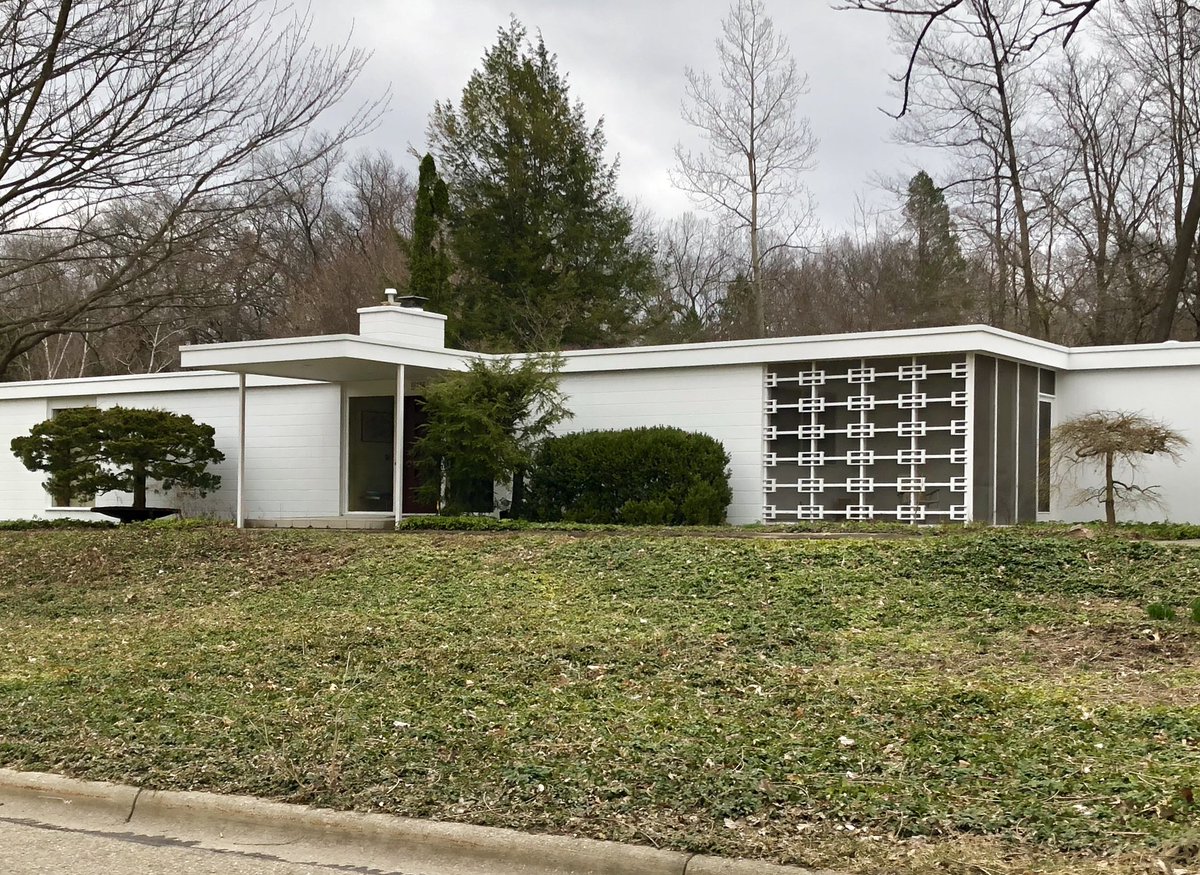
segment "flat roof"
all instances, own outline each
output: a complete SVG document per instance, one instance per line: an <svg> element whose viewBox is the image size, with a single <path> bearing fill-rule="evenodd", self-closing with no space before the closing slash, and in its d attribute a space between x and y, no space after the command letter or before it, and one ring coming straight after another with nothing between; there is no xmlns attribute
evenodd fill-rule
<svg viewBox="0 0 1200 875"><path fill-rule="evenodd" d="M1200 366L1200 341L1094 347L1069 347L981 324L879 331L562 351L564 373L575 373L769 363L796 360L866 358L975 352L1065 371L1116 368ZM472 358L496 359L503 355L415 347L380 339L346 334L181 347L184 367L201 367L317 379L350 379L356 368L363 373L376 368L374 379L386 379L392 366L402 364L434 370L462 370ZM516 359L535 354L512 354Z"/></svg>
<svg viewBox="0 0 1200 875"><path fill-rule="evenodd" d="M1087 347L1068 347L982 324L789 337L563 351L563 373L573 374L634 370L770 364L774 362L976 353L1019 361L1061 371L1200 366L1200 341ZM396 365L404 364L418 380L442 371L465 370L473 358L496 359L504 356L453 349L416 347L378 338L349 334L328 335L184 346L180 348L183 372L0 383L0 399L236 387L235 373L253 375L249 385L285 385L301 382L362 382L394 379ZM534 354L513 354L516 359Z"/></svg>

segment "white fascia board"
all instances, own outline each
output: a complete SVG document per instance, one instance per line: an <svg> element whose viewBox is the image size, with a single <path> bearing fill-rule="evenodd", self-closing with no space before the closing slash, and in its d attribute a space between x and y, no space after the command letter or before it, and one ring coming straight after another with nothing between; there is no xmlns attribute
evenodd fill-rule
<svg viewBox="0 0 1200 875"><path fill-rule="evenodd" d="M1177 343L1085 348L1070 348L988 326L970 325L915 329L718 342L568 351L562 353L564 373L578 373L756 364L787 361L885 357L955 353L979 353L1065 371L1116 368L1200 365L1200 343ZM346 360L454 371L465 370L472 359L493 360L504 357L453 349L423 349L352 334L319 336L186 346L181 347L182 366L254 374L255 367L303 362L319 366L322 361ZM515 360L528 357L522 354L513 354ZM137 377L96 379L146 379Z"/></svg>
<svg viewBox="0 0 1200 875"><path fill-rule="evenodd" d="M1069 370L1100 370L1107 369L1118 370L1147 368L1200 366L1200 342L1167 342L1166 343L1074 348L1070 350Z"/></svg>
<svg viewBox="0 0 1200 875"><path fill-rule="evenodd" d="M227 371L210 370L181 373L171 372L0 383L0 400L73 397L225 389L237 388L238 383L236 375ZM251 388L314 384L310 381L277 377L253 376L247 382Z"/></svg>
<svg viewBox="0 0 1200 875"><path fill-rule="evenodd" d="M361 337L357 335L344 334L297 338L289 338L244 342L185 346L180 348L182 366L254 373L254 366L290 362L319 362L323 360L348 359L389 364L401 364L438 370L464 370L474 354L451 350L436 350L416 348Z"/></svg>
<svg viewBox="0 0 1200 875"><path fill-rule="evenodd" d="M1060 370L1068 369L1069 349L985 326L953 327L707 343L562 352L564 373L569 373L770 363L787 361L885 357L977 352Z"/></svg>

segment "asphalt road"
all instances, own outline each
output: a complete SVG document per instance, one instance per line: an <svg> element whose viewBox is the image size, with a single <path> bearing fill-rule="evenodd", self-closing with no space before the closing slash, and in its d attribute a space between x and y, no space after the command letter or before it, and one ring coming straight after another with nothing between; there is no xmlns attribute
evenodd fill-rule
<svg viewBox="0 0 1200 875"><path fill-rule="evenodd" d="M6 875L141 875L308 875L330 875L334 873L376 873L380 871L347 866L290 863L271 858L269 847L258 854L203 849L180 842L119 833L62 828L0 818L0 871ZM417 875L413 873L386 873L390 875Z"/></svg>

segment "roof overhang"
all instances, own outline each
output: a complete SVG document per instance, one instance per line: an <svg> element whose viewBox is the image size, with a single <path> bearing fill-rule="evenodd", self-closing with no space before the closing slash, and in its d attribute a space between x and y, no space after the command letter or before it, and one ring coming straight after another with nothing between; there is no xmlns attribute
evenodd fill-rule
<svg viewBox="0 0 1200 875"><path fill-rule="evenodd" d="M985 326L955 326L946 327L685 344L563 352L563 372L570 373L642 369L757 364L780 362L929 355L976 352L1057 369L1068 368L1069 349L1061 346Z"/></svg>
<svg viewBox="0 0 1200 875"><path fill-rule="evenodd" d="M323 336L187 346L180 348L181 366L188 368L199 368L323 382L341 383L394 380L398 364L410 368L417 379L440 372L465 370L473 354L454 351L416 348L365 339L355 335L327 335Z"/></svg>
<svg viewBox="0 0 1200 875"><path fill-rule="evenodd" d="M1200 343L1175 343L1101 347L1067 347L983 325L957 326L748 340L568 351L561 353L564 374L637 370L769 364L779 362L978 353L1063 371L1200 365ZM494 359L500 356L441 348L425 348L343 334L181 347L182 367L324 382L362 382L394 379L396 365L406 365L417 381L441 372L465 370L472 359Z"/></svg>

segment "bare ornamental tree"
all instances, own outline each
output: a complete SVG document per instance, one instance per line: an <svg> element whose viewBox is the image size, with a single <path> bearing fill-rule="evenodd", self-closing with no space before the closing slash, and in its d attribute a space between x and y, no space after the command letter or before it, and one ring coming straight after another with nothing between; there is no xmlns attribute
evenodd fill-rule
<svg viewBox="0 0 1200 875"><path fill-rule="evenodd" d="M1097 502L1104 506L1106 522L1112 526L1116 523L1116 508L1118 504L1129 506L1158 502L1157 485L1136 485L1134 477L1145 455L1158 455L1179 463L1182 451L1190 444L1186 438L1165 424L1142 414L1122 411L1094 411L1059 424L1051 434L1051 448L1056 465L1063 473L1079 467L1099 467L1103 478L1102 485L1087 487L1079 491L1074 500L1078 504ZM1128 471L1127 476L1121 473L1122 468Z"/></svg>
<svg viewBox="0 0 1200 875"><path fill-rule="evenodd" d="M147 282L158 266L256 205L255 198L271 191L269 181L321 158L373 125L384 98L352 108L333 132L318 138L307 135L312 124L346 96L368 56L343 44L322 49L310 43L310 22L262 0L0 0L0 380L16 361L49 338L89 333L128 323L182 294L173 284Z"/></svg>
<svg viewBox="0 0 1200 875"><path fill-rule="evenodd" d="M774 246L789 246L811 218L811 206L797 214L793 204L803 188L798 176L813 167L817 143L807 119L796 114L797 100L807 92L807 77L798 71L785 37L778 33L761 0L736 0L722 24L721 36L716 40L719 68L718 78L689 68L686 72L684 120L699 131L706 144L699 152L676 145L677 170L672 181L702 205L749 233L752 331L760 337L766 333L764 310L764 263L769 247L764 244L767 233L773 232Z"/></svg>

